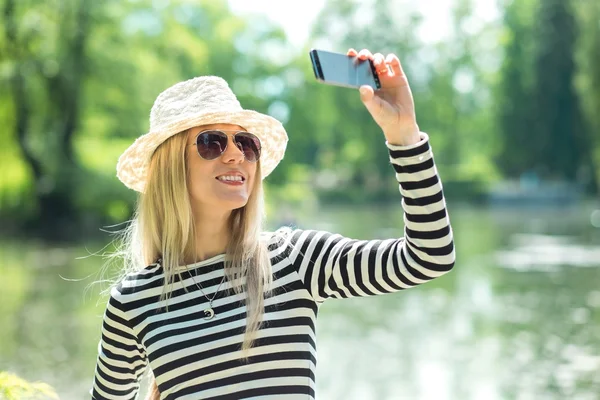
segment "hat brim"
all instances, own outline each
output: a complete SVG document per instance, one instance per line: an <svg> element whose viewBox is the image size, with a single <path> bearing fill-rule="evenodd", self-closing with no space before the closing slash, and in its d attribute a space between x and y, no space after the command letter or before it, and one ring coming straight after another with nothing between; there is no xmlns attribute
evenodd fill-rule
<svg viewBox="0 0 600 400"><path fill-rule="evenodd" d="M262 179L268 176L283 158L288 139L287 133L281 122L270 116L251 110L241 110L239 111L213 112L200 115L168 126L158 131L151 131L139 137L119 158L117 165L117 177L128 187L139 192L144 192L151 158L157 147L170 137L178 133L197 126L220 123L238 125L258 136L261 141L261 163Z"/></svg>

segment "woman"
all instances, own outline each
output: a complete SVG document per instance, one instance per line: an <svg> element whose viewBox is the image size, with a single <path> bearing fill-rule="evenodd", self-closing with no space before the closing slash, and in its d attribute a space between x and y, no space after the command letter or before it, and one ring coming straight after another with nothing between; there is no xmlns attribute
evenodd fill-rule
<svg viewBox="0 0 600 400"><path fill-rule="evenodd" d="M217 77L200 77L174 85L159 95L151 111L151 132L140 137L119 159L117 175L125 185L140 192L137 213L129 231L128 272L111 293L104 318L94 385L91 391L93 399L135 399L142 373L148 365L156 380L150 397L164 399L314 398L316 361L315 324L319 305L327 299L390 293L424 283L449 271L454 263L454 247L441 186L426 134L420 132L416 121L412 94L397 56L350 50L347 54L373 60L383 88L376 93L369 87L360 87L361 99L383 132L402 195L406 227L406 238L366 241L353 240L333 233L284 228L272 233L263 232L263 198L262 181L282 159L288 138L282 125L272 118L252 111L243 110L225 82Z"/></svg>

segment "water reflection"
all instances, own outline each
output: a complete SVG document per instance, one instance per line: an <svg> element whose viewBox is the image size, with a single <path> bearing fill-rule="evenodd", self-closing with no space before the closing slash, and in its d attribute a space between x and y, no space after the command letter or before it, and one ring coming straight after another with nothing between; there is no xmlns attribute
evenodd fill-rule
<svg viewBox="0 0 600 400"><path fill-rule="evenodd" d="M515 234L510 237L510 249L496 252L496 261L497 265L521 271L530 271L534 270L546 272L557 271L560 266L579 267L598 267L600 260L600 246L585 245L578 242L579 238L571 236L559 236L535 234Z"/></svg>
<svg viewBox="0 0 600 400"><path fill-rule="evenodd" d="M461 209L451 210L458 255L456 270L436 281L398 294L363 299L331 300L321 307L318 328L319 361L317 370L319 399L437 399L597 399L600 387L600 231L590 223L591 207L557 213ZM97 286L86 292L86 286L97 279L102 260L97 257L75 260L90 253L81 246L48 248L42 244L5 241L0 242L0 275L5 283L0 292L0 368L14 371L29 380L43 380L56 387L62 399L84 399L91 383L104 300L97 295L103 287ZM299 226L337 231L356 238L379 238L402 234L402 213L397 209L362 210L334 208L295 216ZM102 248L103 244L86 244L91 251Z"/></svg>

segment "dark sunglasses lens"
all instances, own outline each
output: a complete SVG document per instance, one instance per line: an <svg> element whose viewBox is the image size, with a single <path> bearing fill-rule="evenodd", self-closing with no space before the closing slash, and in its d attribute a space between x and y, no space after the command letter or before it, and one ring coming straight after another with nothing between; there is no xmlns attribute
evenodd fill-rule
<svg viewBox="0 0 600 400"><path fill-rule="evenodd" d="M257 136L250 133L242 132L238 132L234 137L235 143L240 149L243 153L247 161L251 162L255 162L259 159L260 155L261 145L260 141Z"/></svg>
<svg viewBox="0 0 600 400"><path fill-rule="evenodd" d="M198 154L203 158L207 160L212 160L218 158L224 151L226 147L228 139L224 133L217 131L207 131L198 135L196 144L197 146Z"/></svg>

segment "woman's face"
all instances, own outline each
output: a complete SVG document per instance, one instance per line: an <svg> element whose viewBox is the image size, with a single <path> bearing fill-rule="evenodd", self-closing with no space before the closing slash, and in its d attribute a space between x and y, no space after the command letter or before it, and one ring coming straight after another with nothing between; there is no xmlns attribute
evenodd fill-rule
<svg viewBox="0 0 600 400"><path fill-rule="evenodd" d="M199 211L206 212L238 209L246 205L253 187L257 167L257 163L247 161L242 152L235 144L231 135L237 131L246 131L241 126L226 124L211 124L193 128L189 131L187 151L188 161L188 185L190 197L194 208ZM198 133L209 129L222 130L228 135L228 143L222 155L213 160L206 160L199 156L195 142ZM226 176L230 177L241 176L243 180L225 180Z"/></svg>

